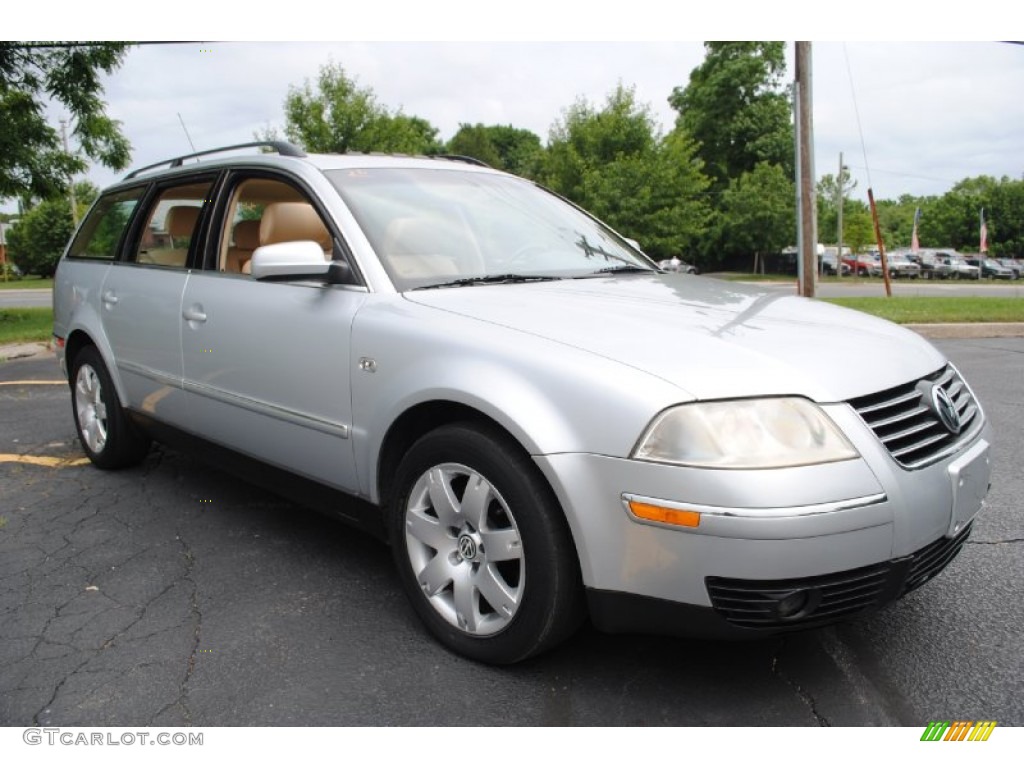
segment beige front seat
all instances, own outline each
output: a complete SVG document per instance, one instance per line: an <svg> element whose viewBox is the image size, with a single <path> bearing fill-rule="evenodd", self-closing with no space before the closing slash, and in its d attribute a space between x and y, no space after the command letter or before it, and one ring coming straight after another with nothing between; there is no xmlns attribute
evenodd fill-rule
<svg viewBox="0 0 1024 768"><path fill-rule="evenodd" d="M325 259L330 261L332 250L332 239L329 231L312 206L308 203L282 202L267 205L260 222L259 233L259 245L263 246L282 242L310 240L318 243L325 252Z"/></svg>
<svg viewBox="0 0 1024 768"><path fill-rule="evenodd" d="M228 249L224 269L228 272L248 272L246 268L254 250L259 246L260 220L243 220L236 224L233 231L233 246Z"/></svg>
<svg viewBox="0 0 1024 768"><path fill-rule="evenodd" d="M397 275L403 278L422 278L479 273L483 271L483 261L475 242L466 232L460 231L445 220L403 217L392 220L386 229L382 244L382 250L387 261Z"/></svg>

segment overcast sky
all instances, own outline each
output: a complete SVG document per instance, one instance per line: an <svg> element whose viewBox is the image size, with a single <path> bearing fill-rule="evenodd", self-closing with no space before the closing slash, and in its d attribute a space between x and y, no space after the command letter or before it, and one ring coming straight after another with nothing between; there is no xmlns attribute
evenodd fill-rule
<svg viewBox="0 0 1024 768"><path fill-rule="evenodd" d="M674 86L686 85L690 71L702 61L702 43L654 40L672 32L707 32L703 38L751 37L750 23L765 6L730 3L736 14L710 18L708 24L668 24L667 29L649 16L637 27L620 9L646 7L647 0L622 5L595 27L576 29L572 15L556 14L550 27L529 27L540 37L591 37L577 42L473 42L484 37L523 36L522 18L545 4L521 0L506 19L477 19L475 26L439 22L444 10L434 2L430 23L416 24L424 5L390 4L406 24L392 27L382 13L350 23L323 18L324 34L361 30L369 37L462 37L450 42L404 42L280 43L224 42L148 46L131 49L121 68L105 80L109 115L119 120L133 146L133 168L189 151L179 112L197 149L253 140L253 133L267 126L283 127L282 103L290 85L300 85L329 60L339 64L362 85L373 89L383 105L428 119L448 140L462 123L510 124L536 132L543 140L563 109L580 97L599 104L618 82L635 87L640 101L649 104L664 130L670 129L676 115L666 101ZM813 46L813 94L817 176L836 172L840 150L858 182L856 195L866 194L869 167L876 198L894 198L902 194L941 194L962 178L981 174L1024 178L1024 46L993 42L886 42L815 42ZM237 37L245 30L221 20L210 28L168 26L166 37ZM19 37L103 37L47 26L44 19ZM888 13L884 23L861 19L860 33L873 29L888 35L911 26ZM88 177L102 187L123 174L93 168ZM633 39L650 36L651 42L596 42L593 38L614 36L616 30ZM273 36L278 20L264 17L254 36ZM114 31L126 38L152 36L130 27ZM447 4L479 10L492 4L452 2ZM787 26L756 31L781 36ZM792 43L786 44L791 78ZM965 22L964 35L979 32ZM606 6L594 1L587 7L598 10ZM295 30L281 27L281 37ZM946 26L960 29L954 18Z"/></svg>

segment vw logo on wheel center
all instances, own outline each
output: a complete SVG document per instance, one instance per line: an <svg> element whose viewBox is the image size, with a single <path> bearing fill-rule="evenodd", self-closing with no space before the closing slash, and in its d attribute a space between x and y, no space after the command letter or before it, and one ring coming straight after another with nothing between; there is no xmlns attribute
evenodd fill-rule
<svg viewBox="0 0 1024 768"><path fill-rule="evenodd" d="M459 536L458 543L458 549L460 554L463 559L468 560L474 559L477 555L478 550L477 545L473 538L469 535L465 533Z"/></svg>
<svg viewBox="0 0 1024 768"><path fill-rule="evenodd" d="M961 427L961 423L960 416L954 403L949 395L940 385L937 384L932 387L932 402L933 408L942 423L949 432L953 434L959 434Z"/></svg>

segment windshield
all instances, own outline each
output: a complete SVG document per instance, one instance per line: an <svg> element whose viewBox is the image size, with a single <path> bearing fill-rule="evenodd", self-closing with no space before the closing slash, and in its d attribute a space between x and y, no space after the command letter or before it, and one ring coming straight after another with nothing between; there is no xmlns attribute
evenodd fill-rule
<svg viewBox="0 0 1024 768"><path fill-rule="evenodd" d="M373 169L330 170L326 173L354 215L398 290L419 288L478 284L477 278L505 281L577 277L656 268L646 257L601 224L554 195L525 180L496 174L442 169Z"/></svg>

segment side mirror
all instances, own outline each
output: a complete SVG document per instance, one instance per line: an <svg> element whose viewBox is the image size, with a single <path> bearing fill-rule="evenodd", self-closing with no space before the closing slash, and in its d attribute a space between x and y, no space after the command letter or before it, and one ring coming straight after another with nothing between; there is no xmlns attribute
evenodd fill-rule
<svg viewBox="0 0 1024 768"><path fill-rule="evenodd" d="M251 275L258 280L297 280L302 279L325 280L330 283L343 283L348 281L351 270L347 263L326 260L320 246L315 241L291 241L258 247L254 250L251 260Z"/></svg>

